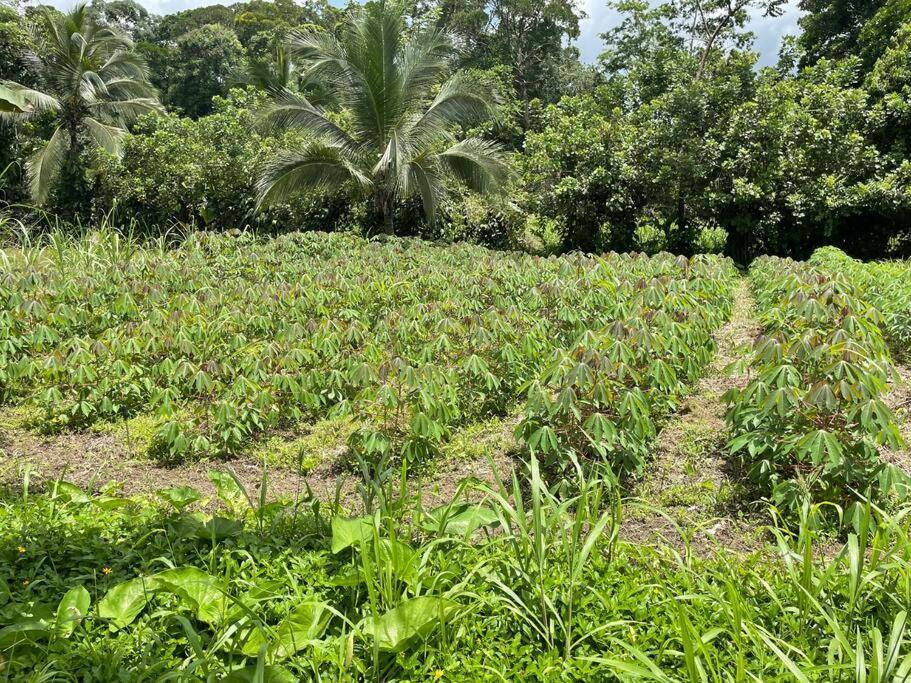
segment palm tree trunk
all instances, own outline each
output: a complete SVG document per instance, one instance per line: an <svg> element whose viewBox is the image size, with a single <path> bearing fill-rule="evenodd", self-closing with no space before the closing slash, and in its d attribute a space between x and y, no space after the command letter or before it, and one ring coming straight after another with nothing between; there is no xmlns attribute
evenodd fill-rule
<svg viewBox="0 0 911 683"><path fill-rule="evenodd" d="M393 212L391 206L386 205L383 212L384 214L384 233L388 235L394 235L394 231Z"/></svg>
<svg viewBox="0 0 911 683"><path fill-rule="evenodd" d="M384 234L389 235L394 235L394 221L393 208L394 204L390 193L384 188L377 190L374 200L374 210L377 217L381 219Z"/></svg>

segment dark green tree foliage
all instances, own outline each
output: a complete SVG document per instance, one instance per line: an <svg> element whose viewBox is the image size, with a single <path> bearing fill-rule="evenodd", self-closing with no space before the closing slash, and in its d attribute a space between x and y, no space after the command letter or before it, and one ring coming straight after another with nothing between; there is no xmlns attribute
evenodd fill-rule
<svg viewBox="0 0 911 683"><path fill-rule="evenodd" d="M867 71L881 58L897 38L899 34L911 21L911 0L887 0L871 19L865 23L859 37L860 55Z"/></svg>
<svg viewBox="0 0 911 683"><path fill-rule="evenodd" d="M562 99L558 104L547 106L536 118L535 129L526 136L524 153L520 158L520 167L526 192L525 203L533 214L553 221L561 249L580 249L593 252L611 249L626 250L636 247L631 241L637 207L642 203L635 195L635 171L623 162L623 147L632 130L621 118L594 95Z"/></svg>
<svg viewBox="0 0 911 683"><path fill-rule="evenodd" d="M12 7L0 3L0 81L13 81L34 88L38 82L38 75L37 65L33 57L34 47L33 39L26 19ZM23 198L21 183L23 175L21 160L20 137L13 122L0 118L0 200L15 201Z"/></svg>
<svg viewBox="0 0 911 683"><path fill-rule="evenodd" d="M806 257L819 243L846 243L858 227L852 219L865 214L872 208L863 184L884 164L879 152L863 131L870 124L867 92L852 86L856 76L851 64L823 61L794 78L784 78L767 71L759 81L755 96L736 108L722 144L718 182L712 194L713 207L721 223L730 229L730 250L744 260L762 253L780 253ZM871 239L868 225L859 236L862 241Z"/></svg>
<svg viewBox="0 0 911 683"><path fill-rule="evenodd" d="M40 89L10 81L0 83L3 92L12 97L13 105L4 115L23 123L37 122L43 134L45 128L48 134L34 141L35 148L26 162L30 192L37 204L46 202L51 192L56 190L58 203L72 211L81 210L87 202L84 154L96 148L117 154L127 125L140 114L157 110L158 104L154 90L148 82L145 63L132 49L132 42L123 33L94 22L85 5L76 5L70 12L63 14L46 10L42 13L42 32L37 46L40 57L38 64Z"/></svg>
<svg viewBox="0 0 911 683"><path fill-rule="evenodd" d="M95 22L115 28L128 35L135 41L142 40L148 38L155 25L155 18L136 0L93 0L87 9Z"/></svg>
<svg viewBox="0 0 911 683"><path fill-rule="evenodd" d="M166 43L175 41L184 35L194 30L210 24L217 24L233 30L234 26L234 12L226 6L218 4L206 6L167 15L161 18L155 30L155 42Z"/></svg>
<svg viewBox="0 0 911 683"><path fill-rule="evenodd" d="M798 22L802 30L800 41L804 53L803 64L813 64L822 58L839 59L857 53L859 38L865 24L883 4L883 0L799 0L798 6L805 13Z"/></svg>
<svg viewBox="0 0 911 683"><path fill-rule="evenodd" d="M579 21L583 14L576 0L443 0L435 10L437 25L455 34L463 47L460 66L485 69L506 65L512 70L513 84L519 99L523 104L522 121L524 129L529 127L529 102L538 97L552 102L565 92L560 79L571 65L578 65L578 53L574 48L566 49L566 42L579 36ZM416 14L432 14L426 5L415 9Z"/></svg>
<svg viewBox="0 0 911 683"><path fill-rule="evenodd" d="M113 209L118 223L136 222L137 226L149 230L165 228L177 222L218 230L252 227L269 231L291 224L300 229L331 229L345 221L352 208L345 195L337 192L305 197L291 205L282 205L263 213L255 213L256 192L255 183L263 163L282 143L291 144L293 139L278 140L262 134L257 128L255 111L265 104L266 96L262 93L234 89L227 99L214 97L212 114L195 119L174 115L143 117L124 142L121 157L106 156L99 161L97 170L100 189L96 199L96 214L106 213Z"/></svg>
<svg viewBox="0 0 911 683"><path fill-rule="evenodd" d="M209 113L212 109L212 98L226 93L236 73L241 67L245 55L243 47L232 30L220 24L206 24L183 35L176 42L176 49L172 54L173 62L167 90L167 99L170 104L193 118Z"/></svg>
<svg viewBox="0 0 911 683"><path fill-rule="evenodd" d="M234 29L240 41L252 58L262 59L271 56L277 47L281 45L291 30L308 25L321 25L322 17L328 13L327 4L323 2L307 2L299 4L291 0L251 0L250 2L231 5L235 14Z"/></svg>

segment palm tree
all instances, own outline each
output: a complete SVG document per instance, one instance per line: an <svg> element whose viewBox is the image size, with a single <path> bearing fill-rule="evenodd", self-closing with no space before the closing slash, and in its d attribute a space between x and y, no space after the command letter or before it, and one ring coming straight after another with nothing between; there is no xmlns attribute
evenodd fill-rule
<svg viewBox="0 0 911 683"><path fill-rule="evenodd" d="M301 65L303 81L318 85L347 116L350 123L340 126L337 116L314 104L306 95L282 88L276 95L265 117L277 130L298 129L309 142L296 149L285 151L267 165L259 181L260 206L283 200L302 190L323 189L350 182L356 193L372 198L373 207L388 234L393 232L393 212L396 201L418 195L429 220L433 220L449 179L458 178L477 191L486 191L500 184L508 174L508 167L497 145L476 137L458 139L454 131L461 126L492 116L493 94L458 72L444 81L456 51L451 37L437 29L420 30L407 26L402 13L380 1L352 10L336 36L319 30L293 33L288 48Z"/></svg>
<svg viewBox="0 0 911 683"><path fill-rule="evenodd" d="M249 60L246 64L236 80L238 85L251 85L267 92L279 92L285 89L295 91L300 89L297 82L296 65L289 55L287 45L280 44L275 47L272 59Z"/></svg>
<svg viewBox="0 0 911 683"><path fill-rule="evenodd" d="M40 47L40 74L44 89L38 90L8 81L0 83L0 116L15 119L31 118L53 114L53 131L49 140L28 159L26 164L31 194L38 203L44 202L64 166L77 163L84 142L117 154L127 125L140 114L159 109L155 91L148 81L145 63L132 49L132 41L118 31L96 24L90 17L85 4L79 4L64 15L47 8L42 16L43 36Z"/></svg>

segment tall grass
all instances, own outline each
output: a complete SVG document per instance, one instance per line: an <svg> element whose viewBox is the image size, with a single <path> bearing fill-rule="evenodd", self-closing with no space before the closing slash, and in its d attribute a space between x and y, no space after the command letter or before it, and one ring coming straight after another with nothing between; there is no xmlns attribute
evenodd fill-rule
<svg viewBox="0 0 911 683"><path fill-rule="evenodd" d="M407 485L407 465L364 483L358 508L371 510L357 517L344 517L338 503L320 503L307 494L283 504L270 502L267 483L255 494L230 475L215 476L224 505L215 518L189 508L164 509L149 500L122 500L111 491L91 497L62 482L45 493L12 491L0 506L0 638L6 681L33 675L51 680L89 677L132 680L171 672L179 680L279 680L280 671L307 680L463 680L826 681L895 682L911 677L907 614L911 601L910 507L887 512L868 502L846 522L850 532L839 541L827 526L830 506L806 504L786 522L773 508L763 547L753 553L689 548L686 537L677 545L641 545L623 539L624 502L610 481L576 472L571 494L557 495L532 458L526 469L489 484L466 480L454 501L431 511ZM129 624L117 629L96 607L117 584L188 565L205 572L179 590L159 590ZM67 594L82 585L92 604L69 633L50 618ZM224 618L207 620L190 598L201 580L225 598Z"/></svg>

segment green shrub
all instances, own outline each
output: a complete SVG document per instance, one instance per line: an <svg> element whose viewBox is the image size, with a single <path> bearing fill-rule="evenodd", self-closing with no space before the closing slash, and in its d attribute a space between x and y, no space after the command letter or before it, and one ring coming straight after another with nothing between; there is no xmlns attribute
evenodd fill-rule
<svg viewBox="0 0 911 683"><path fill-rule="evenodd" d="M548 218L532 213L525 216L524 228L517 237L517 244L524 250L532 254L545 255L552 255L560 252L563 242L564 228L557 219Z"/></svg>
<svg viewBox="0 0 911 683"><path fill-rule="evenodd" d="M655 254L667 248L667 235L664 229L649 220L642 220L637 226L634 233L634 242L638 250L650 255Z"/></svg>
<svg viewBox="0 0 911 683"><path fill-rule="evenodd" d="M696 253L722 253L726 245L728 237L728 232L722 227L715 225L707 224L698 228L693 246Z"/></svg>
<svg viewBox="0 0 911 683"><path fill-rule="evenodd" d="M775 257L761 257L751 266L750 277L766 333L757 339L749 359L750 381L745 387L732 389L724 396L730 406L726 416L732 432L731 451L742 455L749 475L780 505L794 512L808 500L833 501L844 508L866 494L881 502L894 494L907 495L909 477L881 456L880 446L898 449L902 443L895 417L883 400L893 370L879 323L882 316L858 294L858 289L840 274L830 274L806 264Z"/></svg>
<svg viewBox="0 0 911 683"><path fill-rule="evenodd" d="M328 230L348 226L355 209L343 193L312 194L261 213L256 211L255 183L261 164L278 149L280 141L262 135L256 127L256 110L265 103L264 95L251 91L233 90L229 98L215 98L215 113L195 120L170 114L145 116L124 141L122 157L106 155L98 160L96 174L100 189L95 201L97 213L114 212L115 221L123 223L138 222L141 227L154 231L165 230L178 223L218 230L249 227L273 231L288 230Z"/></svg>

